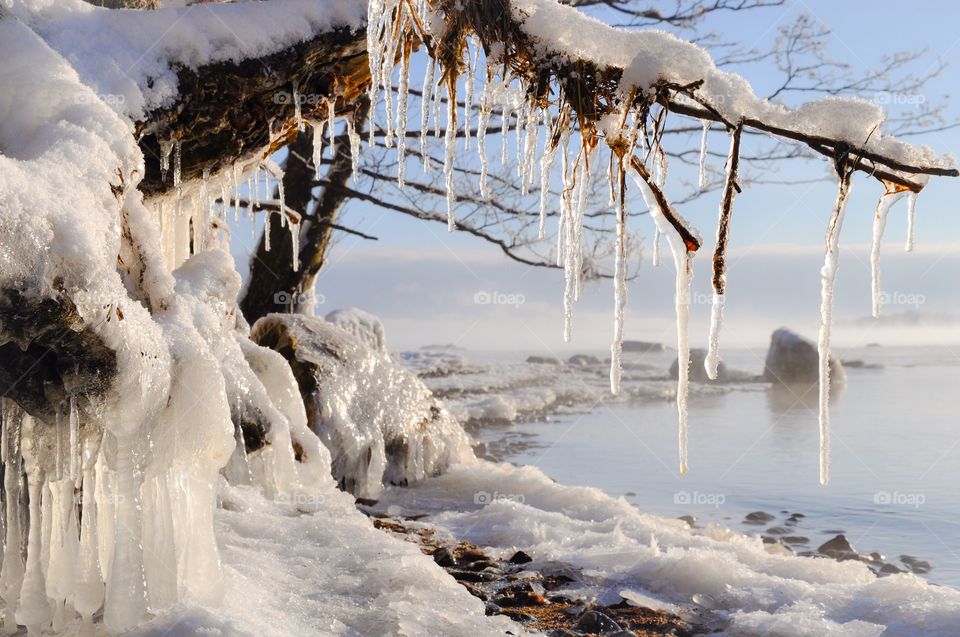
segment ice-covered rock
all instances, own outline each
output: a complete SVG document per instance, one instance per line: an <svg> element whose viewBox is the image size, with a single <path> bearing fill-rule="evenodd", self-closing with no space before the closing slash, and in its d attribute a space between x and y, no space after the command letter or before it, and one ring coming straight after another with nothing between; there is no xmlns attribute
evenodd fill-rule
<svg viewBox="0 0 960 637"><path fill-rule="evenodd" d="M372 349L384 354L388 353L384 326L377 316L357 308L344 308L331 311L324 317L327 321L337 326L352 335Z"/></svg>
<svg viewBox="0 0 960 637"><path fill-rule="evenodd" d="M785 328L780 328L773 332L765 363L764 376L766 380L785 384L794 383L810 383L817 382L819 375L819 360L817 344ZM842 365L838 359L830 357L830 377L832 381L842 382L845 377Z"/></svg>
<svg viewBox="0 0 960 637"><path fill-rule="evenodd" d="M252 328L251 337L257 343L280 352L289 362L305 403L309 425L331 452L333 476L343 488L363 497L375 496L384 484L404 484L437 474L451 464L473 459L469 438L460 425L415 375L399 366L386 355L370 347L363 341L322 318L300 315L272 314L259 320Z"/></svg>

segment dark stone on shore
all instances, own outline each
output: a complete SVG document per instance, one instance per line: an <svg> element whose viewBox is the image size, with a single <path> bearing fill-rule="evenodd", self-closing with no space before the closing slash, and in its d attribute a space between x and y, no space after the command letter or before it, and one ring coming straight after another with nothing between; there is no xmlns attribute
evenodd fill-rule
<svg viewBox="0 0 960 637"><path fill-rule="evenodd" d="M525 564L533 561L533 558L523 551L516 551L509 559L510 564Z"/></svg>
<svg viewBox="0 0 960 637"><path fill-rule="evenodd" d="M781 328L773 332L765 363L764 378L769 381L783 384L800 383L813 383L819 381L819 357L817 344L785 328ZM830 372L831 382L842 381L845 376L841 362L837 358L830 357Z"/></svg>
<svg viewBox="0 0 960 637"><path fill-rule="evenodd" d="M907 566L910 571L916 574L924 574L928 573L932 570L932 566L928 561L921 560L909 555L900 555L900 561Z"/></svg>
<svg viewBox="0 0 960 637"><path fill-rule="evenodd" d="M543 356L531 355L525 360L529 364L559 365L563 362L558 358L550 356Z"/></svg>
<svg viewBox="0 0 960 637"><path fill-rule="evenodd" d="M690 381L698 383L721 382L728 380L728 372L725 364L721 361L718 365L717 379L713 382L708 378L704 364L706 357L707 351L703 349L690 349L689 374ZM678 378L679 370L679 360L677 357L673 362L669 370L670 377L675 380Z"/></svg>
<svg viewBox="0 0 960 637"><path fill-rule="evenodd" d="M599 365L603 364L599 358L595 356L583 354L578 354L570 357L567 361L568 365L582 366Z"/></svg>
<svg viewBox="0 0 960 637"><path fill-rule="evenodd" d="M821 554L830 557L839 561L853 560L860 559L860 556L843 534L840 534L818 547L817 551Z"/></svg>
<svg viewBox="0 0 960 637"><path fill-rule="evenodd" d="M784 535L788 533L788 529L778 526L768 528L766 532L771 535Z"/></svg>
<svg viewBox="0 0 960 637"><path fill-rule="evenodd" d="M677 518L687 523L689 527L694 528L696 519L690 515L684 515Z"/></svg>
<svg viewBox="0 0 960 637"><path fill-rule="evenodd" d="M441 547L434 552L433 557L434 561L441 567L450 567L454 566L456 562L452 553L447 547Z"/></svg>
<svg viewBox="0 0 960 637"><path fill-rule="evenodd" d="M775 519L775 516L763 511L756 511L747 514L744 519L743 523L757 525L763 524L771 521Z"/></svg>
<svg viewBox="0 0 960 637"><path fill-rule="evenodd" d="M897 574L905 572L905 571L890 563L886 563L879 569L879 573L886 574Z"/></svg>
<svg viewBox="0 0 960 637"><path fill-rule="evenodd" d="M664 352L666 348L661 343L630 340L624 340L622 345L623 352L638 353L659 353Z"/></svg>
<svg viewBox="0 0 960 637"><path fill-rule="evenodd" d="M477 572L464 570L450 569L448 567L448 571L457 581L477 583L490 582L497 580L499 577L499 573L491 573L484 571Z"/></svg>
<svg viewBox="0 0 960 637"><path fill-rule="evenodd" d="M621 626L615 621L608 616L596 610L591 610L583 614L579 619L576 625L577 629L585 633L591 633L599 635L608 635L622 631Z"/></svg>
<svg viewBox="0 0 960 637"><path fill-rule="evenodd" d="M808 544L810 540L804 536L785 536L781 538L783 542L787 544L794 545Z"/></svg>

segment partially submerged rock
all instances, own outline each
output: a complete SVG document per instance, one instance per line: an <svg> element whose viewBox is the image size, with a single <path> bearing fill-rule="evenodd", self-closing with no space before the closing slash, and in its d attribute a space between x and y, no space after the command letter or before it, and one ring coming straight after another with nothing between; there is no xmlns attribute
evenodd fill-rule
<svg viewBox="0 0 960 637"><path fill-rule="evenodd" d="M703 383L714 382L708 378L704 364L707 352L703 349L691 349L689 363L689 378L691 382ZM722 361L718 365L716 381L723 382L728 380L728 371L726 366ZM675 358L669 370L670 377L675 380L678 378L679 370L679 360Z"/></svg>
<svg viewBox="0 0 960 637"><path fill-rule="evenodd" d="M440 473L451 464L472 458L469 439L460 425L417 377L343 329L319 317L287 314L271 314L259 320L252 328L251 340L277 351L290 363L306 407L309 426L332 453L332 474L342 488L364 497L375 496L384 484L400 485Z"/></svg>
<svg viewBox="0 0 960 637"><path fill-rule="evenodd" d="M785 328L780 328L773 333L767 355L764 372L764 378L769 381L784 384L817 382L819 378L819 358L817 344ZM842 364L838 359L830 357L830 374L831 382L843 381L845 375Z"/></svg>

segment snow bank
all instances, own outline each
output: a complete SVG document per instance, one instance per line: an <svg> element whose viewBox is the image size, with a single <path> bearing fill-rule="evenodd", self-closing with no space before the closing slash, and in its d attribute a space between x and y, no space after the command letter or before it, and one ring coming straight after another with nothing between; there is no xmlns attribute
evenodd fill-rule
<svg viewBox="0 0 960 637"><path fill-rule="evenodd" d="M33 28L55 49L63 54L79 74L81 79L118 112L134 120L143 119L148 112L172 104L179 92L176 71L179 66L193 69L216 62L233 62L271 54L335 28L362 28L366 17L367 3L361 0L279 0L268 3L248 2L217 6L215 11L203 5L147 11L126 11L102 9L81 0L57 0L53 2L27 0L13 3L13 11Z"/></svg>
<svg viewBox="0 0 960 637"><path fill-rule="evenodd" d="M335 325L353 336L370 348L382 354L388 354L384 325L377 316L357 308L344 308L329 312L325 317L326 321Z"/></svg>
<svg viewBox="0 0 960 637"><path fill-rule="evenodd" d="M481 462L452 468L445 474L407 490L389 489L377 505L396 514L404 512L433 513L426 520L452 535L493 549L508 557L518 547L534 557L533 568L556 569L577 579L570 586L579 593L615 603L619 590L632 590L671 603L727 626L726 635L828 636L943 637L955 635L960 618L960 591L936 586L912 574L877 578L864 564L784 555L767 549L759 537L748 537L713 524L703 529L690 529L685 522L644 514L621 498L615 499L594 488L559 486L537 469Z"/></svg>
<svg viewBox="0 0 960 637"><path fill-rule="evenodd" d="M252 328L251 338L256 342L281 352L292 366L307 408L310 426L331 452L333 476L348 490L365 497L376 495L384 484L405 484L438 473L452 463L471 460L470 441L460 425L416 376L399 366L386 355L368 347L363 341L319 317L272 314L259 320Z"/></svg>

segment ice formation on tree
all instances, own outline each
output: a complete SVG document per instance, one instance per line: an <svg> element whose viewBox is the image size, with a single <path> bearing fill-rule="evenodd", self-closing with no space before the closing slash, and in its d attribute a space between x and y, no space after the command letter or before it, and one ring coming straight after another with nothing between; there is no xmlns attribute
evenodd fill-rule
<svg viewBox="0 0 960 637"><path fill-rule="evenodd" d="M610 375L612 391L618 390L626 290L623 262L623 196L616 193L625 171L631 173L655 220L654 263L659 262L659 237L666 236L677 270L677 325L681 364L677 390L682 472L686 469L687 316L691 261L702 244L695 230L673 210L665 194L667 165L662 135L668 111L702 120L699 189L707 189L707 141L712 126L724 128L732 137L714 261L714 299L711 310L709 354L705 362L709 376L716 376L725 293L724 259L733 197L739 186L736 173L741 129L749 128L807 144L836 161L851 152L852 167L910 191L908 250L913 244L913 203L928 174L956 174L927 147L917 148L878 131L885 115L877 105L857 99L826 98L791 109L758 98L743 78L718 68L705 49L663 31L615 29L554 0L513 0L504 19L496 21L485 15L483 3L467 6L445 0L424 1L378 0L369 4L368 31L380 35L369 39L370 66L376 89L382 88L389 99L391 80L388 73L400 41L421 40L430 54L425 95L430 96L437 75L447 88L448 106L445 154L449 225L453 229L456 194L452 178L456 116L456 78L465 71L471 87L478 40L485 45L487 75L479 110L478 148L481 162L480 188L487 197L486 127L490 114L498 109L503 122L501 160L506 164L509 124L515 128L519 186L524 191L534 178L535 121L553 122L541 155L539 237L544 239L554 152L560 153L556 264L564 268L563 331L565 340L572 338L573 308L580 296L583 273L584 213L592 164L605 161L616 218L614 329ZM829 239L824 275L821 341L824 357L829 357L830 303L838 238L834 232ZM827 437L826 395L829 389L823 385L822 430ZM510 49L500 42L506 31L512 39ZM600 140L606 141L607 158L600 158ZM591 73L578 72L575 65L587 65ZM425 96L423 131L430 98ZM562 87L554 92L553 79Z"/></svg>

